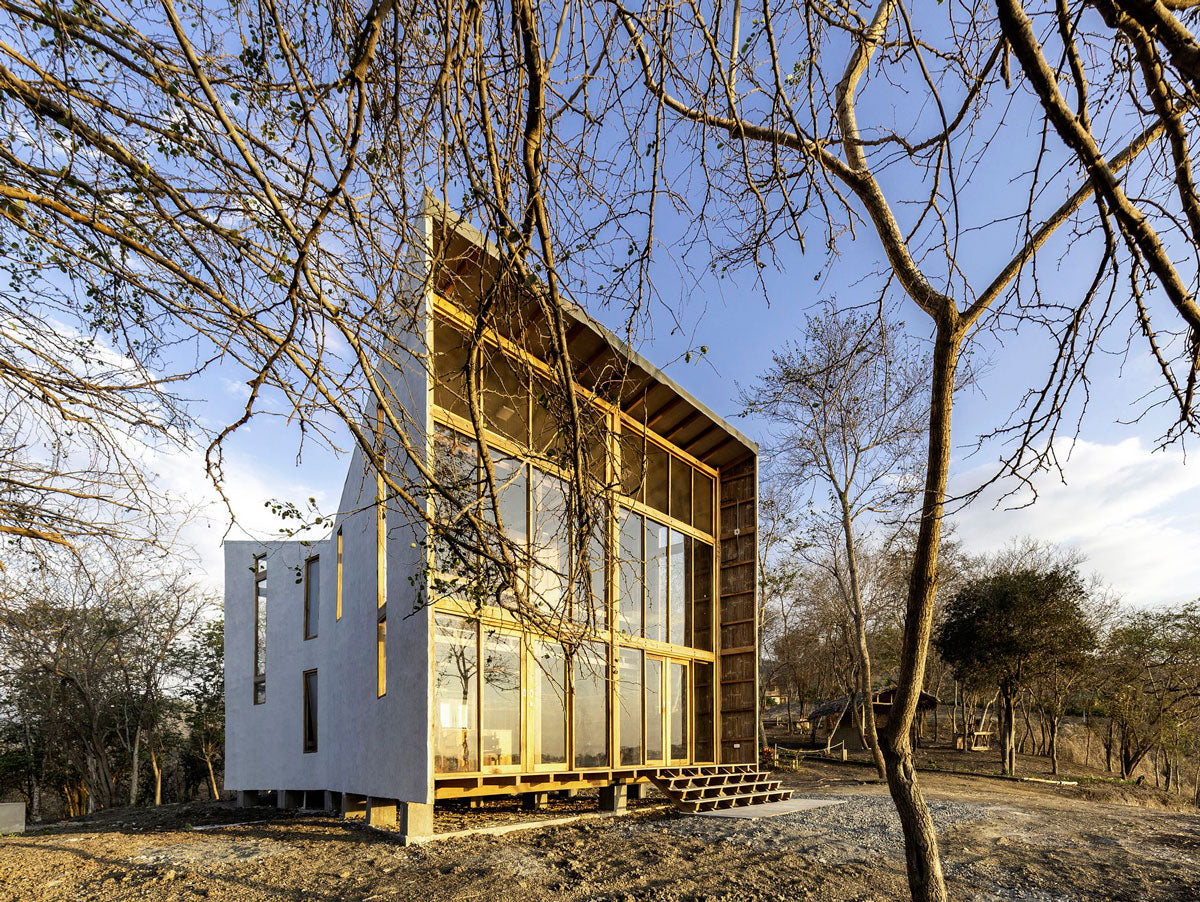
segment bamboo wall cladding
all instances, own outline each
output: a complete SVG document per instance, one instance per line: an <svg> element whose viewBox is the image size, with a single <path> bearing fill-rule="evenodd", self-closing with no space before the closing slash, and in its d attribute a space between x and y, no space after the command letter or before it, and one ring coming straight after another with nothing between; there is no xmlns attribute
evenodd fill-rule
<svg viewBox="0 0 1200 902"><path fill-rule="evenodd" d="M757 460L750 457L721 471L719 492L720 506L719 564L720 698L721 702L720 759L727 763L754 763L757 759L758 688L757 579Z"/></svg>

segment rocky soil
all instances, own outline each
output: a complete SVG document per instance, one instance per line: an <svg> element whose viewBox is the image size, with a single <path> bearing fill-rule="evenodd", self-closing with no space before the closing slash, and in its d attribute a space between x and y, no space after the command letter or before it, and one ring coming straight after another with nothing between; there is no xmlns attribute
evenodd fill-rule
<svg viewBox="0 0 1200 902"><path fill-rule="evenodd" d="M625 817L588 819L524 832L446 839L406 848L377 831L328 817L209 805L165 806L159 810L115 811L0 840L0 900L60 900L360 900L475 900L525 902L537 900L887 900L906 896L899 826L884 786L867 781L859 768L817 764L785 777L800 795L834 799L844 804L767 819L718 819L674 814L651 798ZM1200 900L1200 815L1155 794L1098 785L1060 787L931 773L923 776L937 823L953 897L966 900ZM584 798L554 803L550 811L523 813L516 804L439 810L439 831L572 815L595 805Z"/></svg>

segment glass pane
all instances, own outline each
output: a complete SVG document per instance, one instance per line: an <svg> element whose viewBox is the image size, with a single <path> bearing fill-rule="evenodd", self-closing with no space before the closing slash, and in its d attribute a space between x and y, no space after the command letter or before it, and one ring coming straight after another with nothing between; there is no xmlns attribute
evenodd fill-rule
<svg viewBox="0 0 1200 902"><path fill-rule="evenodd" d="M304 634L306 639L314 638L318 635L319 607L320 564L318 558L314 557L308 560L305 567L304 605Z"/></svg>
<svg viewBox="0 0 1200 902"><path fill-rule="evenodd" d="M478 497L477 459L475 445L459 433L439 427L435 434L433 445L435 475L442 490L434 494L434 514L442 528L438 533L434 547L435 569L445 573L465 575L473 571L474 555L468 550L477 540L463 515Z"/></svg>
<svg viewBox="0 0 1200 902"><path fill-rule="evenodd" d="M636 499L641 499L645 470L645 457L644 438L640 434L630 431L620 433L619 441L621 460L621 489L624 494Z"/></svg>
<svg viewBox="0 0 1200 902"><path fill-rule="evenodd" d="M436 614L435 619L434 754L436 772L478 771L478 710L476 625L458 617Z"/></svg>
<svg viewBox="0 0 1200 902"><path fill-rule="evenodd" d="M693 707L696 724L695 729L695 747L694 760L698 762L714 762L714 701L713 664L706 662L695 662L693 666L694 670L694 702Z"/></svg>
<svg viewBox="0 0 1200 902"><path fill-rule="evenodd" d="M577 622L588 624L600 629L607 628L606 580L605 576L606 560L604 536L607 524L607 512L602 507L595 512L596 520L587 550L588 556L586 563L589 571L586 575L581 573L577 580L572 615Z"/></svg>
<svg viewBox="0 0 1200 902"><path fill-rule="evenodd" d="M529 759L531 764L565 763L567 759L566 728L566 672L565 657L560 646L548 643L535 642L532 647L533 661L532 668L533 694L529 727Z"/></svg>
<svg viewBox="0 0 1200 902"><path fill-rule="evenodd" d="M521 708L521 668L520 637L485 629L483 647L484 657L482 711L482 761L485 768L520 764Z"/></svg>
<svg viewBox="0 0 1200 902"><path fill-rule="evenodd" d="M482 399L485 426L523 447L528 444L528 418L527 391L524 377L504 353L489 347L484 352Z"/></svg>
<svg viewBox="0 0 1200 902"><path fill-rule="evenodd" d="M645 557L646 561L645 578L645 638L661 641L667 641L667 622L668 528L662 525L647 519L645 533Z"/></svg>
<svg viewBox="0 0 1200 902"><path fill-rule="evenodd" d="M643 701L642 684L642 651L622 647L619 659L619 693L620 765L642 764Z"/></svg>
<svg viewBox="0 0 1200 902"><path fill-rule="evenodd" d="M506 540L510 543L509 552L517 566L516 585L505 586L505 599L508 604L515 600L512 593L515 589L523 592L527 581L528 530L527 517L528 503L527 466L506 457L493 453L493 467L498 498L499 518L502 523ZM494 526L497 519L492 515L489 519ZM498 557L501 549L495 548Z"/></svg>
<svg viewBox="0 0 1200 902"><path fill-rule="evenodd" d="M672 457L670 461L671 482L670 489L670 515L690 525L692 516L692 467L678 458Z"/></svg>
<svg viewBox="0 0 1200 902"><path fill-rule="evenodd" d="M303 745L304 752L316 752L318 747L317 733L318 727L318 699L317 692L318 684L317 671L306 671L303 675L304 738Z"/></svg>
<svg viewBox="0 0 1200 902"><path fill-rule="evenodd" d="M643 517L622 508L623 521L620 528L618 574L619 611L618 628L628 634L638 636L642 635L642 607L644 554L642 529Z"/></svg>
<svg viewBox="0 0 1200 902"><path fill-rule="evenodd" d="M669 694L670 706L669 710L670 756L671 760L684 760L688 758L688 740L687 733L688 701L687 670L686 665L672 662L669 666L670 679Z"/></svg>
<svg viewBox="0 0 1200 902"><path fill-rule="evenodd" d="M532 396L531 447L536 456L557 463L562 463L563 451L559 411L564 403L561 390L555 385L539 379L533 382Z"/></svg>
<svg viewBox="0 0 1200 902"><path fill-rule="evenodd" d="M569 529L565 485L562 480L533 468L531 480L533 517L533 571L531 579L532 601L546 612L557 615L562 613L570 565Z"/></svg>
<svg viewBox="0 0 1200 902"><path fill-rule="evenodd" d="M574 658L574 713L575 767L608 767L608 711L607 646L595 644L581 646Z"/></svg>
<svg viewBox="0 0 1200 902"><path fill-rule="evenodd" d="M505 537L519 547L524 548L528 535L527 518L527 481L525 465L506 457L493 453L493 467L495 475L500 517L503 523ZM493 524L496 518L492 517Z"/></svg>
<svg viewBox="0 0 1200 902"><path fill-rule="evenodd" d="M693 626L692 644L695 648L709 651L713 651L713 549L708 544L695 540L692 544Z"/></svg>
<svg viewBox="0 0 1200 902"><path fill-rule="evenodd" d="M691 588L690 570L691 558L691 539L672 529L669 538L669 642L679 645L687 645L690 636Z"/></svg>
<svg viewBox="0 0 1200 902"><path fill-rule="evenodd" d="M267 631L267 580L264 569L260 571L264 574L255 581L255 678L265 679L267 647L266 641Z"/></svg>
<svg viewBox="0 0 1200 902"><path fill-rule="evenodd" d="M647 657L645 663L645 695L646 733L645 748L647 761L663 761L664 746L663 741L663 700L662 695L663 663L661 659Z"/></svg>
<svg viewBox="0 0 1200 902"><path fill-rule="evenodd" d="M646 452L645 503L656 510L667 514L669 510L668 498L669 488L669 456L667 452L655 445L647 443Z"/></svg>
<svg viewBox="0 0 1200 902"><path fill-rule="evenodd" d="M469 410L467 400L467 382L465 369L467 356L465 336L443 321L437 320L434 327L434 350L431 373L434 384L434 403L439 407L469 420Z"/></svg>
<svg viewBox="0 0 1200 902"><path fill-rule="evenodd" d="M710 534L714 533L713 512L713 480L707 475L699 471L694 471L693 506L693 526Z"/></svg>

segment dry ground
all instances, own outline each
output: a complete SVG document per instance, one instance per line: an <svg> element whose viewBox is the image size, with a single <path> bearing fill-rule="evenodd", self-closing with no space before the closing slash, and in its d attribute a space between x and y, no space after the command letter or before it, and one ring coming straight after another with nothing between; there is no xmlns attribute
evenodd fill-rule
<svg viewBox="0 0 1200 902"><path fill-rule="evenodd" d="M649 803L626 817L589 820L500 837L478 836L405 848L378 832L330 818L203 805L112 812L19 837L0 838L0 900L238 900L420 900L488 900L524 902L543 900L878 900L903 898L905 889L898 825L884 786L863 781L866 773L852 766L814 764L786 777L801 795L837 798L845 804L771 819L739 820L680 816ZM939 826L949 881L957 899L1092 900L1200 900L1200 816L1151 791L1096 784L1070 788L929 773L923 777ZM440 812L439 830L531 817L509 808ZM595 803L579 799L534 818L572 813Z"/></svg>

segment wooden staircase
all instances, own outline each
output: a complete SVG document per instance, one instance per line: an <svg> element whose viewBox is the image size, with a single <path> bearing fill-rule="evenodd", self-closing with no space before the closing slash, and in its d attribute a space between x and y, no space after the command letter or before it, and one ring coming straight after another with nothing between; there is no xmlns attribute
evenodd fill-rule
<svg viewBox="0 0 1200 902"><path fill-rule="evenodd" d="M751 764L727 764L723 765L694 765L664 768L649 777L654 785L670 799L677 810L691 813L731 808L786 800L792 797L792 790L781 788L781 782Z"/></svg>

